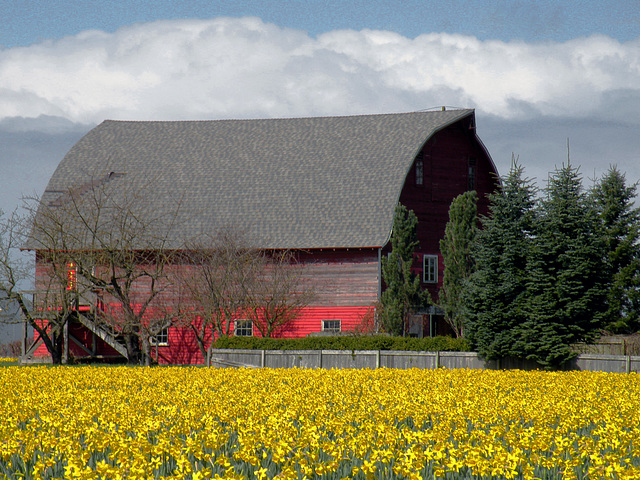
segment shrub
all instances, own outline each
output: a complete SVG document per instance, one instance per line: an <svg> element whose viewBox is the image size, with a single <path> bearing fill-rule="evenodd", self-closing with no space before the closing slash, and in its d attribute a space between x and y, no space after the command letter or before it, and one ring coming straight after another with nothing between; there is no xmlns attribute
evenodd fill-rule
<svg viewBox="0 0 640 480"><path fill-rule="evenodd" d="M386 335L378 335L374 336L338 336L291 338L231 337L223 337L216 339L215 348L226 349L279 350L392 350L415 351L471 351L470 346L466 340L443 336L419 338L384 336Z"/></svg>

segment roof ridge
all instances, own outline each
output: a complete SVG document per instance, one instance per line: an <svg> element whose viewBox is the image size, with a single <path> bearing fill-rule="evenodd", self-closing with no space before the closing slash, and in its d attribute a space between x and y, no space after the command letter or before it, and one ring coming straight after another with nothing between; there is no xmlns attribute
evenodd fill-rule
<svg viewBox="0 0 640 480"><path fill-rule="evenodd" d="M460 112L467 111L472 112L476 109L471 108L446 106L444 107L431 107L426 109L404 112L395 112L381 113L361 114L341 115L286 117L245 118L228 118L206 119L178 120L130 120L108 119L103 120L103 123L107 122L120 123L145 123L149 124L158 123L200 123L223 122L244 122L290 120L333 119L343 119L369 117L400 116L418 114L446 113L453 112ZM447 110L435 110L445 108Z"/></svg>

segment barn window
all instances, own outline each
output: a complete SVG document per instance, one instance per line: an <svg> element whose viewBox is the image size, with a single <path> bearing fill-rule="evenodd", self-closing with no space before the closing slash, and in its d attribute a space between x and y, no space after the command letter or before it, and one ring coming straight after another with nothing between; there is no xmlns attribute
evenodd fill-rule
<svg viewBox="0 0 640 480"><path fill-rule="evenodd" d="M163 346L167 346L169 337L168 332L168 328L163 328L157 335L150 337L149 341L151 345Z"/></svg>
<svg viewBox="0 0 640 480"><path fill-rule="evenodd" d="M423 283L438 283L438 255L423 255Z"/></svg>
<svg viewBox="0 0 640 480"><path fill-rule="evenodd" d="M252 321L248 320L236 320L235 323L235 331L234 329L235 336L245 336L249 337L253 336L253 325Z"/></svg>
<svg viewBox="0 0 640 480"><path fill-rule="evenodd" d="M468 189L469 191L477 189L476 188L476 158L471 157L473 158L469 158L468 163Z"/></svg>
<svg viewBox="0 0 640 480"><path fill-rule="evenodd" d="M424 165L423 161L422 156L419 156L416 161L415 166L415 179L416 185L423 185L424 177Z"/></svg>
<svg viewBox="0 0 640 480"><path fill-rule="evenodd" d="M329 319L327 320L322 320L322 331L328 332L332 332L337 333L341 332L341 320L337 319Z"/></svg>

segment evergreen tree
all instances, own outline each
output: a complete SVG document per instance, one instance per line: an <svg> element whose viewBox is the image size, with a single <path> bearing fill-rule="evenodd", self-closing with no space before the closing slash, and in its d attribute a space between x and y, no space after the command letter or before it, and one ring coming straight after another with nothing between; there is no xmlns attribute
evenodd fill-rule
<svg viewBox="0 0 640 480"><path fill-rule="evenodd" d="M408 324L409 316L428 302L428 294L422 290L419 276L413 272L414 254L419 245L417 237L417 227L418 221L413 211L409 211L402 205L397 205L395 213L391 240L392 250L387 258L382 257L382 274L386 287L381 297L382 309L379 316L380 321L384 329L388 332L395 335L403 335Z"/></svg>
<svg viewBox="0 0 640 480"><path fill-rule="evenodd" d="M443 256L444 266L443 283L439 293L439 303L445 314L445 319L452 328L457 337L461 337L464 333L461 295L465 284L473 271L474 265L471 249L477 233L477 195L475 191L469 191L458 196L452 201L449 211L449 221L445 228L445 236L440 242L440 249Z"/></svg>
<svg viewBox="0 0 640 480"><path fill-rule="evenodd" d="M528 179L523 178L523 169L514 159L509 174L501 179L501 188L489 196L489 215L481 218L482 228L479 232L473 251L476 263L476 270L470 278L463 295L465 310L466 335L477 352L483 357L490 360L506 357L512 355L518 326L525 321L524 312L527 301L527 264L531 247L535 214L535 190Z"/></svg>
<svg viewBox="0 0 640 480"><path fill-rule="evenodd" d="M604 261L605 251L601 236L594 233L598 230L596 213L582 187L582 180L577 170L568 163L550 176L545 198L541 201L540 212L534 227L537 235L533 240L529 264L527 291L529 296L526 313L527 319L520 327L514 349L515 355L534 360L547 367L557 367L575 355L570 346L578 342L593 341L603 324L606 295L605 283L606 271Z"/></svg>
<svg viewBox="0 0 640 480"><path fill-rule="evenodd" d="M640 245L640 208L635 208L633 204L636 194L636 184L627 187L625 176L615 167L611 167L605 176L592 189L591 196L597 212L606 247L606 260L609 276L606 319L607 329L615 333L632 333L640 330Z"/></svg>

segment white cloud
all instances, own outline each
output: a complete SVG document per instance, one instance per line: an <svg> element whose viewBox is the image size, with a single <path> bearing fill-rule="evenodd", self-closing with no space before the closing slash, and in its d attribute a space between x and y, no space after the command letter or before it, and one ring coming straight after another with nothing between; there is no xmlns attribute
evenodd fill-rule
<svg viewBox="0 0 640 480"><path fill-rule="evenodd" d="M593 36L560 43L527 44L523 42L482 41L466 35L426 34L411 39L386 31L334 31L312 38L302 31L284 29L255 18L220 18L211 20L177 20L131 25L110 34L94 31L26 47L0 50L0 117L54 115L76 122L98 122L106 118L133 119L171 119L316 115L413 110L444 104L477 108L504 118L525 118L534 115L589 117L603 108L603 100L618 91L640 98L640 38L623 44L606 36Z"/></svg>
<svg viewBox="0 0 640 480"><path fill-rule="evenodd" d="M445 86L462 92L477 107L506 118L515 117L522 113L513 109L513 101L530 103L542 114L561 115L572 114L577 116L589 114L598 108L601 95L608 91L623 88L634 88L640 96L640 87L636 81L640 76L640 40L623 44L602 35L573 40L562 44L554 43L528 44L521 42L482 41L461 35L431 34L422 35L413 40L398 36L392 37L386 32L364 31L360 32L333 32L319 38L327 48L345 55L354 61L367 66L376 72L381 82L403 91L426 92L437 86Z"/></svg>

